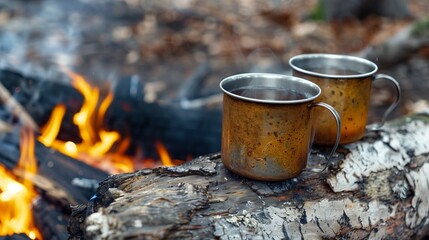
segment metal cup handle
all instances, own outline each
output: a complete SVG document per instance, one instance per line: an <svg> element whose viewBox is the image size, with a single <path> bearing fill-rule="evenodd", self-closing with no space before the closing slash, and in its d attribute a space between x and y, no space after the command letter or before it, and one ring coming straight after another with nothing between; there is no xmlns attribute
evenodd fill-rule
<svg viewBox="0 0 429 240"><path fill-rule="evenodd" d="M401 98L401 91L399 83L392 77L384 74L376 74L373 81L375 81L381 79L385 79L390 81L394 84L396 91L396 98L395 100L389 107L385 112L383 115L381 122L379 123L374 127L368 128L368 130L377 131L375 130L380 130L380 128L384 125L388 115L396 108Z"/></svg>
<svg viewBox="0 0 429 240"><path fill-rule="evenodd" d="M338 147L340 141L341 131L341 119L337 111L330 105L323 102L317 102L319 103L314 103L310 105L310 108L315 107L322 107L330 111L334 118L335 118L337 129L336 140L334 145L332 149L327 158L326 163L323 169L306 168L306 170L308 170L312 172L321 173L327 168L331 161L331 159L333 155L336 151Z"/></svg>

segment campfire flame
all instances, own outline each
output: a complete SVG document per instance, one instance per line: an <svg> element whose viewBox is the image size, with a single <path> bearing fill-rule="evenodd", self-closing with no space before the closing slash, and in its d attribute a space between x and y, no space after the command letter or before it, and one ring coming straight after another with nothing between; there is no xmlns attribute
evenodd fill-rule
<svg viewBox="0 0 429 240"><path fill-rule="evenodd" d="M60 104L55 107L47 124L42 130L42 135L37 139L46 146L51 147L67 155L85 162L89 164L112 173L129 172L134 170L134 165L131 158L122 155L117 153L113 154L109 153L115 143L129 144L129 142L126 138L122 140L119 133L115 131L107 131L102 128L102 122L105 114L109 106L113 99L113 95L110 91L105 98L101 100L100 91L99 89L91 86L82 76L65 69L64 70L72 80L72 85L84 96L84 101L80 111L73 116L73 122L78 128L82 140L79 144L71 141L64 141L57 139L58 134L66 111L66 106Z"/></svg>
<svg viewBox="0 0 429 240"><path fill-rule="evenodd" d="M64 141L57 139L64 116L66 112L66 106L60 104L55 107L47 123L42 130L42 135L37 139L46 146L51 147L67 155L85 162L88 164L104 170L112 174L116 173L129 172L135 170L135 165L132 158L124 154L130 143L130 139L121 137L119 133L115 131L108 131L102 128L104 116L109 106L113 100L113 94L109 91L102 100L100 89L92 86L80 75L64 69L65 73L72 79L72 85L84 96L84 101L80 111L73 116L73 122L78 128L82 141L78 143L70 141ZM173 164L167 151L161 143L157 142L156 146L162 162L166 166L172 166ZM114 146L115 152L111 152Z"/></svg>
<svg viewBox="0 0 429 240"><path fill-rule="evenodd" d="M2 213L0 215L0 236L15 234L13 233L25 233L30 239L42 239L40 233L34 225L31 209L32 200L37 196L37 194L32 183L32 178L37 172L37 162L34 156L34 133L29 128L22 128L20 146L21 155L18 164L13 171L23 178L20 181L2 165L0 165L0 209L2 209Z"/></svg>
<svg viewBox="0 0 429 240"><path fill-rule="evenodd" d="M44 145L55 149L65 154L111 173L129 172L135 170L135 165L133 159L125 154L130 142L130 138L120 136L117 131L108 131L102 128L104 116L113 99L113 95L110 91L106 94L102 94L98 88L93 87L81 76L70 71L64 70L72 80L72 85L84 96L84 101L80 111L73 116L73 123L78 127L82 142L65 141L57 139L63 120L67 110L65 105L59 104L54 108L48 121L42 130L38 140ZM37 172L37 161L34 154L35 146L35 139L34 132L29 128L23 126L20 140L21 154L18 164L12 172L0 164L0 237L16 233L24 233L31 239L42 239L41 234L35 226L33 219L31 208L32 201L38 196L34 188L32 179ZM157 141L155 145L161 161L164 166L172 166L181 161L177 160L172 161L166 148L161 142ZM158 166L153 159L145 159L139 166L148 167ZM115 152L111 153L114 147Z"/></svg>
<svg viewBox="0 0 429 240"><path fill-rule="evenodd" d="M158 152L160 156L160 158L164 166L172 166L174 165L171 160L171 158L167 150L164 145L157 141L156 143L156 147Z"/></svg>

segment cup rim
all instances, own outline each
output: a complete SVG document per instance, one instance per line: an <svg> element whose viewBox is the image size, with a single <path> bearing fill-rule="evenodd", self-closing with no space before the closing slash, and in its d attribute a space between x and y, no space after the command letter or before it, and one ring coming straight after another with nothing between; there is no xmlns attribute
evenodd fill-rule
<svg viewBox="0 0 429 240"><path fill-rule="evenodd" d="M369 60L359 57L348 55L335 54L321 53L315 53L311 54L302 54L294 56L289 59L289 65L295 70L299 72L314 76L328 78L340 78L344 79L355 78L363 78L374 75L378 71L378 67L376 64ZM365 73L355 74L326 74L308 70L302 68L295 65L294 62L295 61L303 59L312 59L310 58L317 59L315 58L326 59L347 60L356 61L356 62L370 66L374 69Z"/></svg>
<svg viewBox="0 0 429 240"><path fill-rule="evenodd" d="M308 80L301 78L293 76L281 74L269 73L243 73L229 76L225 78L220 82L219 86L222 91L226 94L232 97L246 101L259 103L272 104L296 104L310 102L314 100L321 95L321 88L316 84ZM223 85L227 83L236 80L243 78L258 78L281 79L287 79L288 81L292 81L296 83L308 85L311 88L315 89L317 93L311 96L302 99L292 100L267 100L255 98L246 97L235 94L230 92L230 90L225 89Z"/></svg>

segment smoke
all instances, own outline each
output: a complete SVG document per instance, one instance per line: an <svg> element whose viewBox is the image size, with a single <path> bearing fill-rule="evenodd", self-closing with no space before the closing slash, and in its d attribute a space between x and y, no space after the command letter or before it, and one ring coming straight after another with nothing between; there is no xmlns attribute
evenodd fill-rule
<svg viewBox="0 0 429 240"><path fill-rule="evenodd" d="M4 16L4 21L0 21L1 28L0 33L0 67L14 69L26 75L50 79L60 80L65 78L61 71L61 67L79 71L87 71L103 74L93 76L100 79L105 78L112 74L115 70L110 67L99 67L105 63L90 59L98 59L102 55L110 52L100 50L98 40L94 35L109 27L104 25L103 17L97 7L99 3L84 3L80 1L67 1L46 0L42 1L32 1L28 3L24 1L17 1L13 4L2 6L0 2L0 16ZM92 60L95 64L86 64ZM83 56L88 58L83 60ZM94 65L95 70L91 69Z"/></svg>
<svg viewBox="0 0 429 240"><path fill-rule="evenodd" d="M24 74L46 78L58 77L58 66L66 66L71 68L77 64L78 58L76 53L81 41L81 34L75 24L70 23L70 15L64 12L63 1L39 1L28 3L18 1L12 5L1 9L2 13L8 18L3 22L2 30L0 33L0 63L2 68L8 68L15 69Z"/></svg>

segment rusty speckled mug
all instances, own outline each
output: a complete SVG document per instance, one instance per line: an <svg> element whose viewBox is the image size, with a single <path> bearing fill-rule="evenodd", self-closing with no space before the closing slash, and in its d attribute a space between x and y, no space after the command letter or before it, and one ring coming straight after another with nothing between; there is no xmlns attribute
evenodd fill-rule
<svg viewBox="0 0 429 240"><path fill-rule="evenodd" d="M366 128L370 96L372 82L379 79L385 79L391 81L394 85L396 89L396 99L384 114L381 121L375 129L379 129L384 123L388 115L392 112L399 102L401 94L398 82L392 77L382 74L375 74L378 68L376 64L368 60L361 58L352 56L332 54L303 54L292 57L289 62L290 65L293 69L293 75L299 77L309 80L321 87L322 93L318 100L325 102L333 106L338 112L342 120L341 138L340 143L342 144L354 142L362 138L366 132ZM318 119L315 123L315 136L314 140L315 144L326 145L334 144L336 140L336 130L334 122L331 120L329 115L317 109Z"/></svg>
<svg viewBox="0 0 429 240"><path fill-rule="evenodd" d="M221 81L220 87L224 93L223 104L222 143L221 150L222 160L226 168L242 176L254 179L268 181L278 181L292 178L300 174L307 165L307 160L309 155L313 132L313 119L312 108L317 107L325 107L334 117L338 131L337 141L327 159L328 163L339 143L341 122L338 114L333 107L325 103L315 101L321 93L320 87L309 81L296 77L277 74L259 73L246 73L228 77ZM318 169L319 172L325 170L326 166L322 169ZM312 171L318 171L315 169L308 169Z"/></svg>

